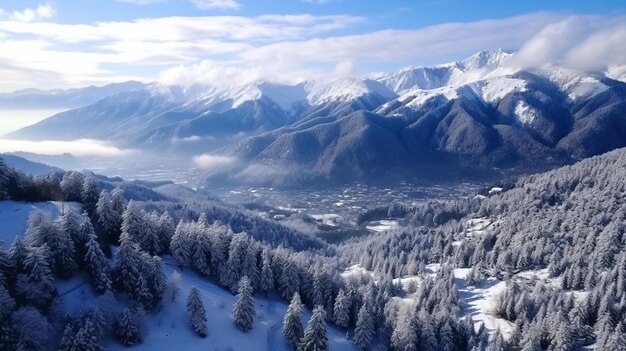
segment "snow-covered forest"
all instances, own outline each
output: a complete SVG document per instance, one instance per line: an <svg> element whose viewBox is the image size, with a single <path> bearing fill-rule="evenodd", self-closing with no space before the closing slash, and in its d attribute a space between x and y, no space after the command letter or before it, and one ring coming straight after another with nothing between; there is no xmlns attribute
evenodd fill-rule
<svg viewBox="0 0 626 351"><path fill-rule="evenodd" d="M57 171L44 177L33 177L0 163L0 204L53 203L58 213L33 208L25 224L2 223L5 243L0 251L0 350L99 350L129 347L159 349L173 342L195 349L210 349L327 350L574 350L593 347L598 350L626 350L626 254L624 250L626 222L626 150L621 149L543 174L527 176L482 195L450 201L427 201L414 205L394 203L364 212L359 219L405 218L406 226L349 240L335 245L255 213L210 199L198 192L177 197L148 182L133 182L86 173Z"/></svg>

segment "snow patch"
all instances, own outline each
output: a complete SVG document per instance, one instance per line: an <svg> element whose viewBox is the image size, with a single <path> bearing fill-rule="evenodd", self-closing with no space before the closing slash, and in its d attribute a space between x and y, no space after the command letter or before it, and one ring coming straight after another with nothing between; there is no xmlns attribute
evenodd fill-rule
<svg viewBox="0 0 626 351"><path fill-rule="evenodd" d="M537 111L530 106L524 101L518 101L515 108L515 114L518 118L521 123L526 125L530 125L535 119L537 115Z"/></svg>

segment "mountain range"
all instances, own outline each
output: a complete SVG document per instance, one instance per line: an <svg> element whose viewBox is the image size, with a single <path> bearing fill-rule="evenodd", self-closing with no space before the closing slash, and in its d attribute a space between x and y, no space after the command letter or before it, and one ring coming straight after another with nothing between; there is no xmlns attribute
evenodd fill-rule
<svg viewBox="0 0 626 351"><path fill-rule="evenodd" d="M480 52L464 60L430 67L409 67L396 72L330 81L308 81L293 85L262 82L238 86L166 86L159 84L126 83L120 86L132 88L115 91L92 103L58 114L36 124L9 134L7 138L37 140L51 139L68 140L87 138L107 140L121 147L190 155L206 154L230 159L228 167L209 171L211 178L277 184L286 184L305 181L346 181L388 174L433 174L452 173L462 169L475 171L508 168L548 167L603 153L626 145L626 84L618 67L604 72L583 72L552 64L531 68L521 68L513 53L496 50Z"/></svg>

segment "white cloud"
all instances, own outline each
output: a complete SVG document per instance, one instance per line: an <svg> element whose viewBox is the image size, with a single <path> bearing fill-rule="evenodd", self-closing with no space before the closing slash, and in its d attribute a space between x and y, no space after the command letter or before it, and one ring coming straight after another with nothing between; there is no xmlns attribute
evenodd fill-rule
<svg viewBox="0 0 626 351"><path fill-rule="evenodd" d="M561 21L548 25L524 44L515 56L513 63L525 67L541 66L546 63L557 63L572 68L584 70L600 70L612 65L622 65L626 63L626 17L609 18L596 16L572 16Z"/></svg>
<svg viewBox="0 0 626 351"><path fill-rule="evenodd" d="M23 22L33 22L37 21L50 19L54 17L56 12L54 8L51 4L47 3L45 4L41 4L34 8L27 8L21 11L14 11L10 12L0 9L0 17L6 18L12 21Z"/></svg>
<svg viewBox="0 0 626 351"><path fill-rule="evenodd" d="M162 2L165 0L116 0L117 2L121 2L134 4L139 5L147 5Z"/></svg>
<svg viewBox="0 0 626 351"><path fill-rule="evenodd" d="M194 5L198 8L204 10L218 9L225 10L237 10L241 8L241 4L234 0L191 0Z"/></svg>
<svg viewBox="0 0 626 351"><path fill-rule="evenodd" d="M204 154L193 157L193 163L198 167L205 170L220 170L220 168L231 166L236 163L236 159L232 157L227 156L206 154Z"/></svg>
<svg viewBox="0 0 626 351"><path fill-rule="evenodd" d="M97 156L102 157L115 157L126 156L135 152L131 150L123 150L105 142L91 139L81 139L73 141L55 141L51 140L45 141L37 141L15 140L0 139L0 153L11 152L26 152L44 155L55 155L70 154L77 157Z"/></svg>

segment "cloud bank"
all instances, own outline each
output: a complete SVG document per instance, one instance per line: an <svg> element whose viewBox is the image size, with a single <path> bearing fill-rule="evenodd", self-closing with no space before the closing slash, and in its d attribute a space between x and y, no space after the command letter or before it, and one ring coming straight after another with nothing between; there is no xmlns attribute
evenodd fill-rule
<svg viewBox="0 0 626 351"><path fill-rule="evenodd" d="M70 154L77 157L88 157L92 156L105 157L118 157L127 156L132 154L136 151L130 150L126 150L120 149L108 143L101 141L89 139L81 139L73 141L36 141L16 140L0 139L0 153L13 152L26 152L44 155L57 155Z"/></svg>
<svg viewBox="0 0 626 351"><path fill-rule="evenodd" d="M0 10L0 88L0 92L29 87L70 87L134 79L144 81L158 80L167 84L209 84L213 83L237 85L260 80L291 83L328 76L351 74L368 74L370 70L392 69L423 63L432 64L434 58L462 58L481 50L502 48L519 51L517 62L521 65L532 66L552 62L588 69L602 69L608 65L626 65L626 18L618 16L573 16L560 13L543 12L505 18L459 23L447 23L409 30L388 29L348 35L344 32L359 32L359 26L373 19L343 14L335 15L287 14L250 17L240 16L176 16L139 19L124 21L73 24L52 22L57 17L54 8L47 3L34 8L10 12ZM195 4L206 9L239 9L239 3L233 0L194 0ZM150 0L124 0L136 3L154 2Z"/></svg>
<svg viewBox="0 0 626 351"><path fill-rule="evenodd" d="M210 171L223 171L223 168L233 166L236 162L236 158L220 155L203 154L193 157L193 163L199 168Z"/></svg>

